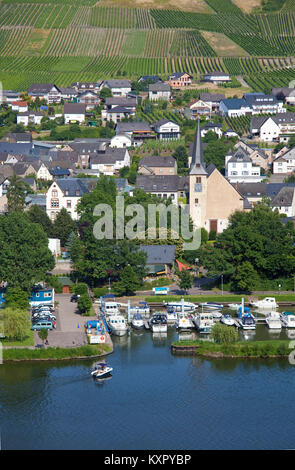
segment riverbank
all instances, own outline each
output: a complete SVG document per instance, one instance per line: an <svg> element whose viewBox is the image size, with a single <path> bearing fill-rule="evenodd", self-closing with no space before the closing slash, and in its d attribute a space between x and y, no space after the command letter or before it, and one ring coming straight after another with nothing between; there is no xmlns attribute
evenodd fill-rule
<svg viewBox="0 0 295 470"><path fill-rule="evenodd" d="M166 295L162 296L160 295L148 296L143 299L148 303L156 302L159 303L173 301L180 301L183 297L185 301L198 303L203 302L238 303L244 298L245 303L247 303L254 298L260 300L268 296L274 297L279 304L282 303L289 304L295 304L295 294L286 294L274 295L276 294L269 295L258 294L248 295L228 294L215 293L217 294L203 295Z"/></svg>
<svg viewBox="0 0 295 470"><path fill-rule="evenodd" d="M199 341L187 341L177 341L171 344L171 352L174 354L191 354L209 358L264 358L262 359L269 358L288 357L293 348L289 349L290 341L286 340L248 341L238 342L230 344L220 344L207 341L197 340Z"/></svg>
<svg viewBox="0 0 295 470"><path fill-rule="evenodd" d="M86 345L74 348L62 348L58 347L56 348L48 347L39 349L19 348L15 348L3 349L3 362L14 361L49 361L83 359L97 358L113 353L113 348L109 345L101 344L99 345Z"/></svg>

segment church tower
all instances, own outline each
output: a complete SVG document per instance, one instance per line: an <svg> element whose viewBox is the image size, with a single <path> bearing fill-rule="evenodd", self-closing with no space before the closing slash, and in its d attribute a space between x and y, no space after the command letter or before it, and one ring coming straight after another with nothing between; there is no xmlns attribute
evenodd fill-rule
<svg viewBox="0 0 295 470"><path fill-rule="evenodd" d="M198 118L197 128L193 146L192 159L189 174L189 196L190 216L193 222L195 228L205 227L207 198L207 171L204 162L202 144L200 126L200 121Z"/></svg>

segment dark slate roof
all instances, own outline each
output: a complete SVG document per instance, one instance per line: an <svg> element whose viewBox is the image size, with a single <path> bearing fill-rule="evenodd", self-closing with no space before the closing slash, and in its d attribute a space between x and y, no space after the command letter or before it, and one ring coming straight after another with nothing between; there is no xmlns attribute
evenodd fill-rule
<svg viewBox="0 0 295 470"><path fill-rule="evenodd" d="M118 161L120 161L124 160L126 153L126 148L107 148L105 152L90 154L90 162L96 164L114 164Z"/></svg>
<svg viewBox="0 0 295 470"><path fill-rule="evenodd" d="M154 83L158 82L162 82L162 80L159 76L155 75L143 75L145 76L141 76L138 80L138 82L142 81L153 80Z"/></svg>
<svg viewBox="0 0 295 470"><path fill-rule="evenodd" d="M136 182L136 187L142 189L147 192L177 192L180 188L181 184L180 180L182 179L177 175L137 175Z"/></svg>
<svg viewBox="0 0 295 470"><path fill-rule="evenodd" d="M96 142L73 142L68 145L74 150L77 155L86 155L92 153L96 153L104 150L105 146L105 141L98 142L94 141Z"/></svg>
<svg viewBox="0 0 295 470"><path fill-rule="evenodd" d="M128 108L121 106L117 106L112 108L107 111L109 114L117 113L127 114L131 114L133 111Z"/></svg>
<svg viewBox="0 0 295 470"><path fill-rule="evenodd" d="M59 89L62 94L65 95L76 95L77 97L77 90L76 92L75 88L71 87L60 87Z"/></svg>
<svg viewBox="0 0 295 470"><path fill-rule="evenodd" d="M68 178L64 179L57 179L56 183L64 193L68 191L67 197L68 196L73 197L77 197L81 196L86 193L89 192L88 188L87 183L84 179L74 178Z"/></svg>
<svg viewBox="0 0 295 470"><path fill-rule="evenodd" d="M85 114L85 108L86 110L85 104L77 103L65 103L64 106L64 114Z"/></svg>
<svg viewBox="0 0 295 470"><path fill-rule="evenodd" d="M30 165L30 163L27 163L19 162L14 165L13 166L13 171L18 175L23 175L28 169Z"/></svg>
<svg viewBox="0 0 295 470"><path fill-rule="evenodd" d="M248 154L248 152L241 147L240 146L229 160L228 162L250 162L252 161Z"/></svg>
<svg viewBox="0 0 295 470"><path fill-rule="evenodd" d="M104 83L104 85L110 88L131 88L131 84L130 80L127 80L113 79L111 80L106 80Z"/></svg>
<svg viewBox="0 0 295 470"><path fill-rule="evenodd" d="M266 196L267 187L267 183L233 183L233 185L238 191L241 195L247 198L248 197L259 197Z"/></svg>
<svg viewBox="0 0 295 470"><path fill-rule="evenodd" d="M198 118L197 128L194 141L192 153L192 158L191 165L189 173L192 175L205 175L207 174L205 165L204 160L202 143L200 125L200 121Z"/></svg>
<svg viewBox="0 0 295 470"><path fill-rule="evenodd" d="M32 84L28 89L28 93L34 93L32 94L39 93L37 94L47 93L54 87L58 89L59 90L53 83L41 84L43 83L35 83L37 84Z"/></svg>
<svg viewBox="0 0 295 470"><path fill-rule="evenodd" d="M31 194L27 195L25 200L27 205L28 204L42 206L46 207L46 195L40 194Z"/></svg>
<svg viewBox="0 0 295 470"><path fill-rule="evenodd" d="M248 104L250 106L256 105L257 106L265 104L277 104L278 102L277 98L275 96L271 95L266 95L262 93L245 93L244 95L244 99Z"/></svg>
<svg viewBox="0 0 295 470"><path fill-rule="evenodd" d="M11 139L15 141L16 143L21 142L32 142L32 136L30 132L21 132L19 133L8 133L5 135L3 139Z"/></svg>
<svg viewBox="0 0 295 470"><path fill-rule="evenodd" d="M258 129L271 117L269 116L256 116L251 119L251 128L254 129Z"/></svg>
<svg viewBox="0 0 295 470"><path fill-rule="evenodd" d="M240 109L243 107L247 107L248 105L246 101L242 98L227 98L229 99L224 99L221 101L227 108L228 109L234 110L236 109Z"/></svg>
<svg viewBox="0 0 295 470"><path fill-rule="evenodd" d="M136 106L137 102L137 100L136 98L118 97L108 97L110 98L106 98L105 101L106 106L115 106L132 107Z"/></svg>
<svg viewBox="0 0 295 470"><path fill-rule="evenodd" d="M120 134L126 132L130 132L139 131L139 132L143 131L147 132L151 132L151 129L150 124L144 121L134 121L132 122L119 122L117 125L116 129Z"/></svg>
<svg viewBox="0 0 295 470"><path fill-rule="evenodd" d="M168 79L176 79L180 78L184 75L189 75L191 78L191 75L189 73L185 72L175 72L171 74L168 77Z"/></svg>
<svg viewBox="0 0 295 470"><path fill-rule="evenodd" d="M279 87L281 88L273 88L272 90L272 94L278 98L283 98L291 96L295 96L295 88L283 87Z"/></svg>
<svg viewBox="0 0 295 470"><path fill-rule="evenodd" d="M51 152L52 160L55 161L62 161L68 163L77 163L78 161L78 152L74 151L69 151L57 150Z"/></svg>
<svg viewBox="0 0 295 470"><path fill-rule="evenodd" d="M271 204L273 208L274 207L287 206L291 206L293 200L295 187L288 187L284 186L277 194L272 200Z"/></svg>
<svg viewBox="0 0 295 470"><path fill-rule="evenodd" d="M289 187L293 188L295 187L295 183L270 183L266 185L266 196L271 199L272 199L279 193L281 189L285 187Z"/></svg>
<svg viewBox="0 0 295 470"><path fill-rule="evenodd" d="M210 123L204 124L206 125L202 127L202 131L204 129L219 128L221 129L222 128L222 124L217 123L217 124L212 122L208 122Z"/></svg>
<svg viewBox="0 0 295 470"><path fill-rule="evenodd" d="M274 162L290 160L294 160L295 158L295 147L294 147L290 149L285 153L279 157L275 158Z"/></svg>
<svg viewBox="0 0 295 470"><path fill-rule="evenodd" d="M55 168L53 167L49 169L50 172L52 176L70 176L70 172L69 169L65 168L61 168L60 166L56 166Z"/></svg>
<svg viewBox="0 0 295 470"><path fill-rule="evenodd" d="M153 125L154 128L158 128L165 124L170 123L177 125L179 127L180 127L179 124L178 124L172 120L168 119L161 119L161 120L154 122Z"/></svg>
<svg viewBox="0 0 295 470"><path fill-rule="evenodd" d="M173 264L175 257L175 253L176 245L144 245L139 248L147 254L147 259L146 263L149 265L160 264Z"/></svg>
<svg viewBox="0 0 295 470"><path fill-rule="evenodd" d="M174 167L175 165L176 160L172 157L168 156L145 156L141 160L140 159L139 166L158 167L165 167L169 168L170 167Z"/></svg>
<svg viewBox="0 0 295 470"><path fill-rule="evenodd" d="M272 117L270 118L273 119L277 124L282 123L291 123L295 122L295 113L293 112L287 112L285 113L278 113Z"/></svg>
<svg viewBox="0 0 295 470"><path fill-rule="evenodd" d="M32 151L32 143L16 143L0 142L0 153L6 152L12 155L27 155L31 153Z"/></svg>
<svg viewBox="0 0 295 470"><path fill-rule="evenodd" d="M244 198L243 203L243 208L246 209L252 209L252 204L249 202L247 198Z"/></svg>
<svg viewBox="0 0 295 470"><path fill-rule="evenodd" d="M212 172L216 169L216 167L212 162L211 165L210 163L206 169L208 177L210 176Z"/></svg>
<svg viewBox="0 0 295 470"><path fill-rule="evenodd" d="M219 102L224 99L225 99L225 95L223 94L205 93L200 93L199 99L205 102Z"/></svg>
<svg viewBox="0 0 295 470"><path fill-rule="evenodd" d="M165 92L170 91L170 85L165 83L160 82L156 82L158 83L149 84L148 89L150 91L160 91Z"/></svg>

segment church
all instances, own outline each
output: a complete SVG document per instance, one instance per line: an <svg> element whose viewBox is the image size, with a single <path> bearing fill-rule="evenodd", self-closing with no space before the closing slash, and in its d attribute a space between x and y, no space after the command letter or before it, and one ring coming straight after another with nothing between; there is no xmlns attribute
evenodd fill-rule
<svg viewBox="0 0 295 470"><path fill-rule="evenodd" d="M243 211L247 202L244 198L235 188L219 171L214 164L210 164L207 168L204 162L203 152L200 127L200 122L198 119L197 129L194 142L192 154L192 159L189 174L189 197L190 215L196 229L197 228L205 228L208 232L213 231L220 233L227 228L229 221L229 217L236 211Z"/></svg>

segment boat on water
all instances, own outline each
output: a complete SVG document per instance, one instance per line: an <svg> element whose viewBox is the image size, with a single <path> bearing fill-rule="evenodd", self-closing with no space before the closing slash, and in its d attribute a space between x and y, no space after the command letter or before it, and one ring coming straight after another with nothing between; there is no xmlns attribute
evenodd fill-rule
<svg viewBox="0 0 295 470"><path fill-rule="evenodd" d="M200 306L207 309L214 310L222 309L223 308L223 304L212 302L203 302L205 303L201 303Z"/></svg>
<svg viewBox="0 0 295 470"><path fill-rule="evenodd" d="M144 314L150 314L150 308L146 302L138 302L140 303L136 306L131 306L130 304L129 311L132 315L133 313Z"/></svg>
<svg viewBox="0 0 295 470"><path fill-rule="evenodd" d="M250 305L258 309L262 309L277 310L275 309L279 306L278 305L274 297L267 297L261 300L255 301L250 302Z"/></svg>
<svg viewBox="0 0 295 470"><path fill-rule="evenodd" d="M167 333L167 316L163 313L161 313L157 312L159 313L154 313L150 320L149 321L149 326L153 333Z"/></svg>
<svg viewBox="0 0 295 470"><path fill-rule="evenodd" d="M189 330L194 329L195 327L193 320L193 318L190 314L182 312L178 313L178 316L176 324L178 329Z"/></svg>
<svg viewBox="0 0 295 470"><path fill-rule="evenodd" d="M175 307L167 307L167 311L166 315L167 319L167 323L171 325L171 324L173 325L177 323L178 319L178 315L174 308Z"/></svg>
<svg viewBox="0 0 295 470"><path fill-rule="evenodd" d="M120 314L119 305L117 302L110 301L108 302L104 302L102 303L101 308L106 317L110 316L111 315L115 315Z"/></svg>
<svg viewBox="0 0 295 470"><path fill-rule="evenodd" d="M228 326L235 326L235 321L231 315L229 314L225 314L223 315L222 316L220 321L222 321L220 322Z"/></svg>
<svg viewBox="0 0 295 470"><path fill-rule="evenodd" d="M266 323L269 329L281 330L282 328L282 323L281 321L279 312L274 311L270 313L269 313L267 317L266 318Z"/></svg>
<svg viewBox="0 0 295 470"><path fill-rule="evenodd" d="M230 303L229 305L228 303L228 308L234 310L238 311L237 310L241 307L241 304L234 303Z"/></svg>
<svg viewBox="0 0 295 470"><path fill-rule="evenodd" d="M139 329L144 329L145 326L143 317L142 316L140 313L135 313L131 321L131 325L134 329L141 330Z"/></svg>
<svg viewBox="0 0 295 470"><path fill-rule="evenodd" d="M118 336L122 336L126 335L128 331L128 327L126 319L120 314L116 314L114 315L110 315L107 319L107 324L110 330L111 334Z"/></svg>
<svg viewBox="0 0 295 470"><path fill-rule="evenodd" d="M238 318L238 322L240 326L243 330L255 330L256 328L256 324L253 315L249 312L242 314L241 318Z"/></svg>
<svg viewBox="0 0 295 470"><path fill-rule="evenodd" d="M198 306L196 304L182 300L183 301L171 301L165 304L168 307L173 307L177 313L183 310L186 311L194 311Z"/></svg>
<svg viewBox="0 0 295 470"><path fill-rule="evenodd" d="M94 365L94 369L91 373L91 376L95 378L104 378L111 375L113 368L109 366L105 363L97 363Z"/></svg>
<svg viewBox="0 0 295 470"><path fill-rule="evenodd" d="M295 328L295 315L293 312L285 311L280 314L280 318L282 323L282 326L288 328Z"/></svg>
<svg viewBox="0 0 295 470"><path fill-rule="evenodd" d="M214 325L214 321L213 317L212 312L203 312L201 313L197 313L194 317L194 322L197 329L199 333L204 334L210 334Z"/></svg>

